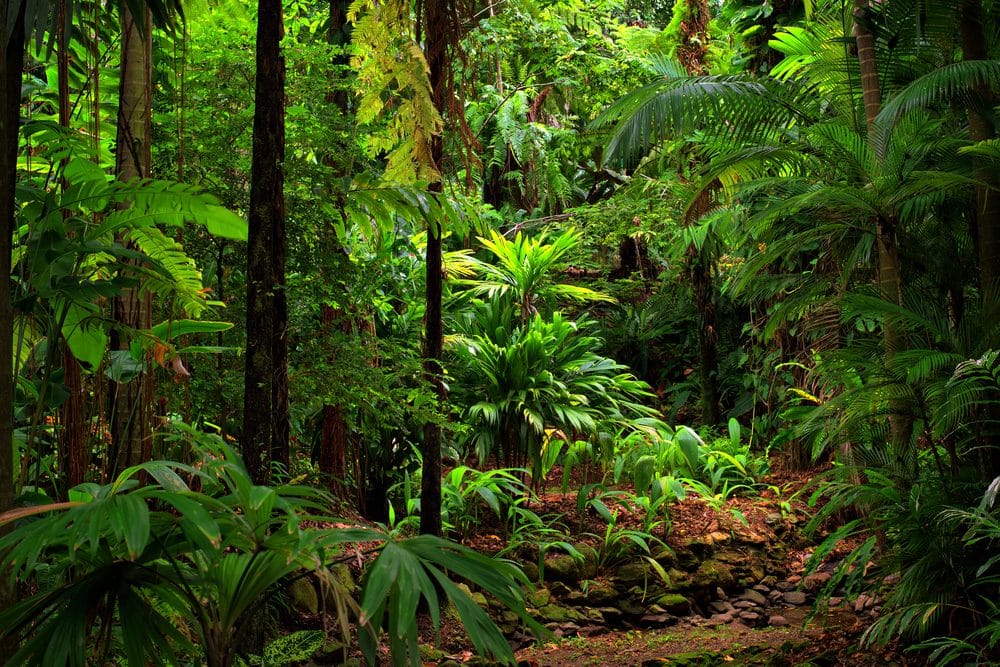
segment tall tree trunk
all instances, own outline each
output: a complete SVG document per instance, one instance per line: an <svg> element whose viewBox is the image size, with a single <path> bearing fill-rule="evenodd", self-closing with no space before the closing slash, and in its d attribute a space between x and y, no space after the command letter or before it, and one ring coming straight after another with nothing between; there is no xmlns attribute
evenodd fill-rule
<svg viewBox="0 0 1000 667"><path fill-rule="evenodd" d="M870 10L868 0L854 0L854 33L857 47L862 95L869 145L878 160L883 159L874 136L874 124L881 107L881 97L876 59L874 35L870 32L865 14ZM897 239L898 221L893 217L884 217L873 221L876 226L876 237L879 292L884 300L897 304L901 304L902 278ZM894 401L890 408L890 437L897 454L908 444L912 431L912 417L907 416L905 401ZM883 335L887 367L892 367L894 354L901 350L904 344L903 334L896 325L888 321L883 324Z"/></svg>
<svg viewBox="0 0 1000 667"><path fill-rule="evenodd" d="M319 447L318 468L327 481L327 488L334 496L346 500L348 492L345 482L347 475L347 456L349 440L349 430L342 405L337 404L325 404L322 409L322 424ZM329 13L328 40L331 45L343 46L350 42L350 25L347 19L348 0L329 0ZM321 307L321 323L325 334L329 334L337 322L343 320L345 313L325 303ZM336 105L342 114L348 114L347 91L338 85L327 96L327 102ZM337 163L336 151L332 149L324 161L342 177L344 169ZM339 54L334 60L335 65L345 66L350 62L345 54ZM325 236L333 242L336 237L332 224L328 224ZM330 358L328 363L336 363L336 358ZM343 248L337 248L337 252L343 253Z"/></svg>
<svg viewBox="0 0 1000 667"><path fill-rule="evenodd" d="M281 46L283 23L281 0L258 0L255 102L251 175L248 252L247 337L243 431L243 450L245 461L255 482L260 484L269 481L271 464L278 463L287 471L290 462L287 369L287 303L285 291L285 266L286 244L284 197L283 193L285 64Z"/></svg>
<svg viewBox="0 0 1000 667"><path fill-rule="evenodd" d="M718 386L718 339L716 325L715 290L712 273L714 258L692 244L686 250L687 274L692 290L698 322L700 398L702 422L715 425L720 419L721 411ZM686 0L675 4L675 11L687 12L681 21L682 31L677 49L677 56L690 76L705 74L706 69L705 60L708 42L708 29L710 18L707 0ZM689 226L697 223L699 219L711 209L712 197L718 185L713 184L701 192L685 216L685 225Z"/></svg>
<svg viewBox="0 0 1000 667"><path fill-rule="evenodd" d="M700 249L693 243L687 248L686 257L688 278L691 285L698 322L700 401L702 422L706 424L717 424L721 418L718 384L718 343L715 296L715 290L712 272L714 260L704 249ZM686 225L696 224L699 218L710 211L712 203L712 196L717 186L713 184L702 191L688 211L685 220Z"/></svg>
<svg viewBox="0 0 1000 667"><path fill-rule="evenodd" d="M116 142L116 178L123 182L149 177L151 158L151 16L147 8L140 17L134 17L124 2L121 9L122 31L119 101ZM111 447L116 454L116 470L150 459L152 452L153 372L147 363L144 372L128 383L112 383ZM126 329L147 329L151 327L151 294L147 291L129 289L113 301L113 317ZM113 344L120 350L128 350L131 342L128 336L113 335Z"/></svg>
<svg viewBox="0 0 1000 667"><path fill-rule="evenodd" d="M83 483L88 462L87 433L85 426L86 396L79 364L64 340L63 344L63 356L64 382L69 396L60 407L61 451L67 489ZM61 126L68 129L70 125L69 58L68 40L66 32L68 4L67 0L60 0L57 27L57 66L59 121ZM68 185L64 180L62 184L64 188ZM62 162L64 168L68 158Z"/></svg>
<svg viewBox="0 0 1000 667"><path fill-rule="evenodd" d="M0 350L4 351L0 356L0 514L12 508L14 496L13 475L13 340L13 312L10 283L15 203L16 165L24 47L24 30L25 2L18 0L5 0L0 6L0 107L0 278ZM16 590L11 587L8 573L0 567L0 611L6 610L15 600ZM14 637L0 642L0 663L6 663L17 647ZM9 528L0 527L0 536Z"/></svg>
<svg viewBox="0 0 1000 667"><path fill-rule="evenodd" d="M443 334L442 303L443 285L442 248L442 227L440 221L432 219L429 223L426 253L425 322L423 349L425 376L435 390L442 409L448 395L442 378ZM425 56L429 69L429 79L434 103L439 112L444 114L448 105L448 51L449 37L456 28L452 25L453 9L449 0L427 0L425 7ZM442 535L441 504L441 427L436 421L425 424L421 453L423 458L420 533L425 534ZM437 133L432 140L431 153L435 168L440 169L443 152L443 136ZM441 193L444 187L440 181L430 187L434 192Z"/></svg>
<svg viewBox="0 0 1000 667"><path fill-rule="evenodd" d="M976 175L981 184L976 186L976 208L975 215L979 262L981 290L985 293L992 291L996 296L1000 286L997 281L1000 276L1000 178L995 170L984 167L978 169ZM960 26L963 60L988 60L982 7L979 0L960 0ZM996 102L996 95L989 86L982 82L974 89L968 112L970 138L979 143L996 137L996 128L993 123L990 112Z"/></svg>

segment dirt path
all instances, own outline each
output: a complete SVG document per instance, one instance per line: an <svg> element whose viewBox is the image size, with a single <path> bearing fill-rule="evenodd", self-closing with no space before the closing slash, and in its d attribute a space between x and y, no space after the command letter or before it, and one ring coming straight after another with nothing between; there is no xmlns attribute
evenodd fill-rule
<svg viewBox="0 0 1000 667"><path fill-rule="evenodd" d="M711 667L717 665L843 665L852 667L902 665L910 664L893 650L859 648L857 642L861 627L854 615L846 611L829 616L827 628L814 623L803 630L801 624L807 610L802 610L802 617L794 619L795 625L782 628L773 627L753 629L737 623L712 627L700 626L679 626L665 629L617 631L599 636L567 639L518 651L518 659L533 667L565 667L642 666L673 665L691 667Z"/></svg>

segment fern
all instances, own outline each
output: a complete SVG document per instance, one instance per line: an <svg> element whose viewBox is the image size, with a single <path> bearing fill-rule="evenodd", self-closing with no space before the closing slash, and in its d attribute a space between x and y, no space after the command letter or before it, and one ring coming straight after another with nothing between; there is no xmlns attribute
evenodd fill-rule
<svg viewBox="0 0 1000 667"><path fill-rule="evenodd" d="M175 303L189 316L198 317L211 305L222 305L218 302L207 302L202 277L193 260L184 253L182 247L156 227L143 227L129 231L126 235L127 240L151 260L153 268L145 271L144 288L161 297L172 297Z"/></svg>

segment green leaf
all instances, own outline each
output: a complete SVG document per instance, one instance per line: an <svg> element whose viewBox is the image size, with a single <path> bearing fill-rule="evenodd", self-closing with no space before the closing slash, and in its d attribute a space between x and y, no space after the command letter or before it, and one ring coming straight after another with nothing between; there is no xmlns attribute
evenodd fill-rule
<svg viewBox="0 0 1000 667"><path fill-rule="evenodd" d="M73 302L66 305L66 316L63 323L62 333L72 353L84 369L90 372L96 371L100 364L108 344L108 337L103 328L95 323L93 318L94 312Z"/></svg>
<svg viewBox="0 0 1000 667"><path fill-rule="evenodd" d="M151 330L155 337L163 341L168 341L184 335L208 333L215 333L231 329L234 325L228 322L183 319L181 320L167 320L153 326Z"/></svg>

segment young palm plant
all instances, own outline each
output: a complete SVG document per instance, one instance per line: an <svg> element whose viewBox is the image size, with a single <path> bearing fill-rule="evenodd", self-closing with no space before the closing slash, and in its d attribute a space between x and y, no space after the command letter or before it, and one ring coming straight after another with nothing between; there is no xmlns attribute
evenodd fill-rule
<svg viewBox="0 0 1000 667"><path fill-rule="evenodd" d="M373 665L382 625L387 626L394 665L418 661L416 615L419 598L426 598L433 621L438 622L440 591L456 604L478 650L511 664L514 655L491 619L443 573L464 571L476 584L513 609L534 630L543 630L525 614L520 586L527 581L518 569L430 535L392 543L383 532L366 529L325 529L309 527L303 522L325 521L326 494L304 486L255 486L239 456L219 439L177 424L178 433L200 453L201 464L194 467L168 462L152 462L126 469L109 485L84 484L71 491L69 502L21 509L0 516L0 523L20 522L14 531L0 540L0 553L14 582L36 582L38 589L0 617L0 635L23 640L10 665L85 665L94 660L107 664L120 654L131 664L178 664L193 656L211 667L230 667L238 655L256 609L280 584L311 575L320 582L324 600L331 603L342 633L348 637L350 616L357 616L363 649ZM344 543L369 543L379 556L369 567L360 608L330 569L344 559ZM136 478L143 471L154 481L140 486Z"/></svg>

